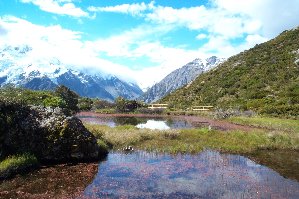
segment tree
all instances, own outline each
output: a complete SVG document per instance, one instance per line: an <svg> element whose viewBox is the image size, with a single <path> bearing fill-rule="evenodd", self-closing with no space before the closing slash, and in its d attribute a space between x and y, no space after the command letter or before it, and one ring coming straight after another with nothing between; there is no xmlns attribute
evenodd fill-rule
<svg viewBox="0 0 299 199"><path fill-rule="evenodd" d="M66 106L66 104L64 100L61 97L55 96L51 97L49 97L44 99L43 101L43 105L47 107L60 107L62 108Z"/></svg>
<svg viewBox="0 0 299 199"><path fill-rule="evenodd" d="M125 99L121 97L117 97L115 100L116 110L118 112L127 112L126 109L126 101Z"/></svg>
<svg viewBox="0 0 299 199"><path fill-rule="evenodd" d="M87 111L91 110L93 103L92 99L85 97L79 99L78 108L81 110Z"/></svg>
<svg viewBox="0 0 299 199"><path fill-rule="evenodd" d="M75 92L71 90L67 87L63 85L56 87L55 93L58 97L62 98L65 102L65 105L61 108L63 108L66 110L66 114L67 114L71 115L76 113L79 111L78 104L78 100L79 96Z"/></svg>
<svg viewBox="0 0 299 199"><path fill-rule="evenodd" d="M116 110L119 112L132 112L134 111L138 108L142 107L142 104L139 102L135 100L127 100L121 97L117 97L119 98L116 98L115 102L116 106Z"/></svg>
<svg viewBox="0 0 299 199"><path fill-rule="evenodd" d="M101 109L114 108L115 106L115 104L107 101L105 100L95 99L93 102L93 108L96 109Z"/></svg>

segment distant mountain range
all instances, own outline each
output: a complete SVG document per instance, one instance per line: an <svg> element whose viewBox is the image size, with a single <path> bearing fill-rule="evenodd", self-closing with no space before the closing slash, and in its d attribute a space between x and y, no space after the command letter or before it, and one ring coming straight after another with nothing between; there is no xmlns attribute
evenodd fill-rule
<svg viewBox="0 0 299 199"><path fill-rule="evenodd" d="M299 110L299 27L291 30L285 31L275 38L265 43L259 44L252 48L229 58L228 60L221 64L216 68L198 76L191 84L175 91L159 101L159 102L170 103L176 107L185 108L198 105L211 105L223 108L233 107L245 110L251 110L265 114L298 116Z"/></svg>
<svg viewBox="0 0 299 199"><path fill-rule="evenodd" d="M137 84L127 82L113 75L109 75L95 74L91 75L78 70L70 69L70 67L65 65L55 58L47 59L40 59L42 60L35 59L32 61L28 55L32 50L31 46L26 45L21 46L7 46L0 50L0 86L8 85L9 84L30 89L39 90L52 90L59 85L65 85L77 93L82 96L105 99L106 100L112 101L119 96L129 99L135 99L144 93Z"/></svg>
<svg viewBox="0 0 299 199"><path fill-rule="evenodd" d="M201 74L208 71L223 62L224 60L223 58L219 58L215 56L213 56L209 58L204 60L198 58L190 62L178 69L172 72L159 82L154 85L147 90L144 94L141 99L148 103L154 102L160 99L166 95L188 84Z"/></svg>

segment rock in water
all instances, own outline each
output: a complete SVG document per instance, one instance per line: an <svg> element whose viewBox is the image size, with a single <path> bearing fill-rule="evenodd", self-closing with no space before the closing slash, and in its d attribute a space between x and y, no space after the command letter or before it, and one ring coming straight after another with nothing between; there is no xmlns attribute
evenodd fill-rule
<svg viewBox="0 0 299 199"><path fill-rule="evenodd" d="M1 144L0 146L2 155L4 156L10 154L29 152L35 154L38 159L42 161L52 161L56 162L77 161L97 160L102 155L106 154L108 151L100 151L95 137L87 130L79 119L75 117L67 117L60 108L54 108L56 109L41 107L25 106L18 103L0 102L0 120L1 124L0 133Z"/></svg>

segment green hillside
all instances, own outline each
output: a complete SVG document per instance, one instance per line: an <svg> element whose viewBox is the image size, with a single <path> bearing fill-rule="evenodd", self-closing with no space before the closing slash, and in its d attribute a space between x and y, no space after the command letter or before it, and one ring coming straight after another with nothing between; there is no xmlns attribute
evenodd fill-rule
<svg viewBox="0 0 299 199"><path fill-rule="evenodd" d="M174 92L160 100L160 102L168 103L172 106L183 109L197 105L211 105L223 108L235 107L244 110L253 110L260 113L276 115L299 115L299 61L295 61L299 59L299 28L282 32L278 37L231 57L225 62L215 69L199 76L198 78L189 85Z"/></svg>

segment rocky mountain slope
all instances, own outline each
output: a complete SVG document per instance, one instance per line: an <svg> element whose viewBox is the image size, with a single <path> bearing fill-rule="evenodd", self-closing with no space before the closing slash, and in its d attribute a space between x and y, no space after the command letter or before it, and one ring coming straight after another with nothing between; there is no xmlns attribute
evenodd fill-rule
<svg viewBox="0 0 299 199"><path fill-rule="evenodd" d="M58 85L64 85L70 88L80 95L90 97L96 97L107 100L114 100L116 97L121 96L128 99L133 99L138 97L143 93L139 86L133 83L128 83L113 75L102 75L98 73L94 74L88 74L78 70L70 69L70 66L65 65L55 58L38 60L38 59L31 60L30 55L32 48L27 45L22 46L7 46L0 50L0 86L10 84L36 90L52 90Z"/></svg>
<svg viewBox="0 0 299 199"><path fill-rule="evenodd" d="M180 89L163 98L161 102L169 103L178 107L185 108L196 105L213 105L219 107L234 107L246 110L247 109L254 110L261 113L277 115L285 114L286 115L298 115L299 111L299 27L291 30L285 31L275 38L267 42L255 46L255 47L231 57L215 69L201 75L188 86Z"/></svg>
<svg viewBox="0 0 299 199"><path fill-rule="evenodd" d="M208 71L224 61L224 59L221 59L215 56L213 56L205 60L200 59L196 59L180 68L172 72L164 78L164 79L157 83L148 90L147 91L142 97L143 100L148 103L156 101L175 90L190 83L191 82L200 74Z"/></svg>

